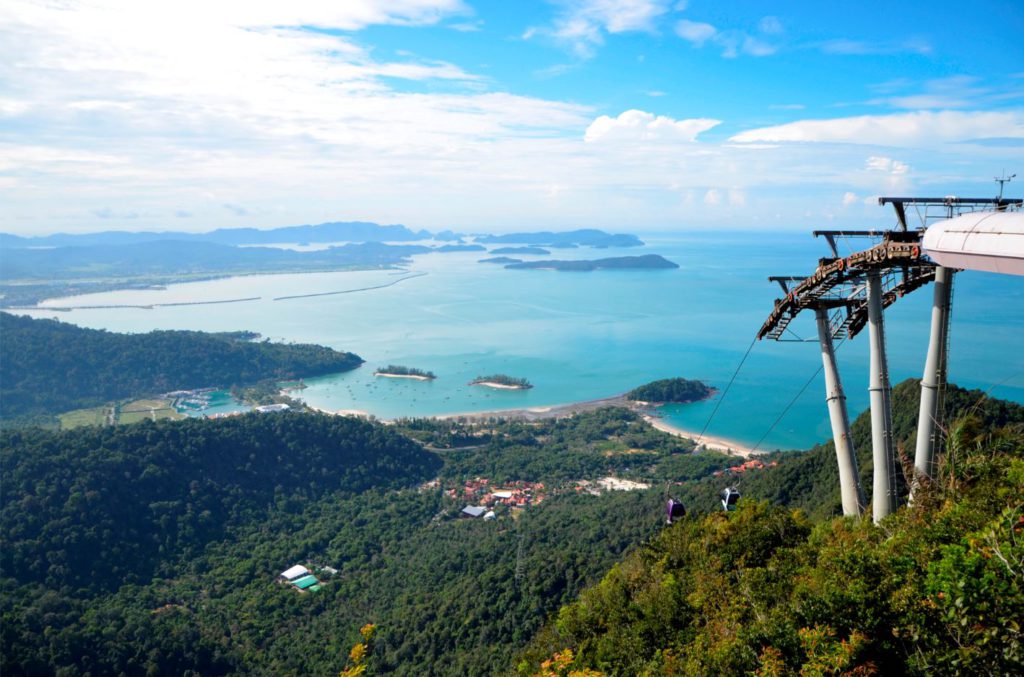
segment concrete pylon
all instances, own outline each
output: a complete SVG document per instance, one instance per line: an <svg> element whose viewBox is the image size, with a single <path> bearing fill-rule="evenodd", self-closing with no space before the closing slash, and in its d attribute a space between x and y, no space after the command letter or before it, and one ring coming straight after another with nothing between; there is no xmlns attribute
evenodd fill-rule
<svg viewBox="0 0 1024 677"><path fill-rule="evenodd" d="M930 334L927 354L921 386L921 394L915 454L915 478L912 484L911 496L919 478L934 478L935 449L938 437L936 433L939 401L939 390L946 383L947 343L950 318L952 285L954 270L941 266L936 268L935 275Z"/></svg>
<svg viewBox="0 0 1024 677"><path fill-rule="evenodd" d="M856 459L852 439L850 435L850 426L845 397L837 368L827 309L820 307L815 310L826 385L826 398L837 456L843 511L844 516L859 516L862 512L865 501L859 482Z"/></svg>
<svg viewBox="0 0 1024 677"><path fill-rule="evenodd" d="M867 290L870 356L870 371L869 388L872 431L873 473L872 514L873 522L877 523L896 510L896 494L892 470L895 464L892 436L891 391L885 345L881 276L878 271L870 271L867 278Z"/></svg>

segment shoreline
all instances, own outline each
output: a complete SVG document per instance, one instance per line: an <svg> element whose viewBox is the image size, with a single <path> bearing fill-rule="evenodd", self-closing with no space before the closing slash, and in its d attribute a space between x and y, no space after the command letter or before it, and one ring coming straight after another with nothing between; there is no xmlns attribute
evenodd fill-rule
<svg viewBox="0 0 1024 677"><path fill-rule="evenodd" d="M468 383L469 386L483 386L497 389L514 390L527 390L533 387L531 386L515 385L504 384L490 381L477 381Z"/></svg>
<svg viewBox="0 0 1024 677"><path fill-rule="evenodd" d="M382 372L374 372L374 377L395 378L401 378L418 380L423 381L432 381L437 377L432 377L414 374L398 374Z"/></svg>
<svg viewBox="0 0 1024 677"><path fill-rule="evenodd" d="M702 448L721 452L746 458L766 453L760 450L755 450L747 446L726 438L704 434L700 439L698 449ZM689 431L667 423L661 419L644 412L639 412L642 418L650 425L656 429L671 435L692 440L696 442L699 436L697 432Z"/></svg>
<svg viewBox="0 0 1024 677"><path fill-rule="evenodd" d="M421 417L440 420L460 420L468 422L485 422L493 418L515 419L529 422L564 417L608 407L625 407L638 414L648 425L664 433L696 442L700 434L670 424L650 412L650 408L626 399L625 394L611 397L571 403L525 408L518 408L444 414ZM766 453L725 437L704 434L695 450L711 450L745 458ZM311 406L315 411L335 415L347 415L376 419L386 424L393 423L393 419L378 418L365 410L347 409L333 411Z"/></svg>

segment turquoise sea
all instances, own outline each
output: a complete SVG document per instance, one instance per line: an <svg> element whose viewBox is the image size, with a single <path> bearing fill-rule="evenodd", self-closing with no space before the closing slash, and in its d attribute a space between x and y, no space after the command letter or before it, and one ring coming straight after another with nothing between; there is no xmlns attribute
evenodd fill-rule
<svg viewBox="0 0 1024 677"><path fill-rule="evenodd" d="M657 253L681 265L678 270L569 272L508 270L477 261L490 255L480 252L419 255L406 272L397 270L250 276L176 285L165 290L112 292L52 301L53 305L151 304L261 297L255 301L210 305L30 312L89 327L136 332L155 329L254 330L274 340L318 343L360 354L368 363L353 372L310 380L301 397L320 408L362 410L384 418L544 406L614 396L651 380L673 376L702 379L723 390L780 292L768 275L808 274L827 251L825 243L803 233L770 234L729 232L644 236L645 248L552 250L551 258L586 258ZM993 395L1024 403L1024 278L968 272L957 275L951 340L950 380L964 386L992 391ZM817 342L769 343L757 342L707 432L751 445L757 442L821 365ZM900 300L887 311L887 337L892 383L922 373L927 338L931 287ZM804 448L830 437L820 374L762 443L761 448ZM839 348L838 355L852 416L867 407L867 331ZM664 409L667 422L699 432L718 399ZM499 372L528 378L536 387L527 391L499 391L466 385L474 376ZM373 370L390 362L434 371L435 382L373 378ZM428 273L390 286L358 292L274 301L275 297L380 287L412 273ZM814 338L812 321L793 326L796 336Z"/></svg>

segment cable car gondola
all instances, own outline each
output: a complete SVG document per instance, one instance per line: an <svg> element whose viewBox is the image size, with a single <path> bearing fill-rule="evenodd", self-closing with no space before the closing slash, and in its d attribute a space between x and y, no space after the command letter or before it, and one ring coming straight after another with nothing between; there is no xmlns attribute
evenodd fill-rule
<svg viewBox="0 0 1024 677"><path fill-rule="evenodd" d="M721 503L724 511L732 511L736 510L736 505L740 497L740 492L734 487L728 487L721 492Z"/></svg>

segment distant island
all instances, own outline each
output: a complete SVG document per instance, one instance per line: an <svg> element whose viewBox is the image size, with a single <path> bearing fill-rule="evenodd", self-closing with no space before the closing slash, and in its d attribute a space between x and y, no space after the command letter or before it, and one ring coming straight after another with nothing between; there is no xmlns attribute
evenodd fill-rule
<svg viewBox="0 0 1024 677"><path fill-rule="evenodd" d="M615 269L619 270L632 269L674 269L680 267L675 263L670 261L659 255L650 254L639 256L615 257L593 260L554 260L523 262L505 265L506 269L545 269L574 272L584 272L605 269Z"/></svg>
<svg viewBox="0 0 1024 677"><path fill-rule="evenodd" d="M486 244L521 244L567 248L573 246L588 246L600 248L615 247L629 247L642 246L644 242L634 235L628 234L611 234L595 229L579 229L574 231L560 232L547 232L513 233L498 235L486 235L477 237L477 241Z"/></svg>
<svg viewBox="0 0 1024 677"><path fill-rule="evenodd" d="M508 254L531 255L549 255L551 251L535 246L524 246L522 247L503 247L491 250L491 254Z"/></svg>
<svg viewBox="0 0 1024 677"><path fill-rule="evenodd" d="M495 374L487 376L479 376L468 384L472 386L478 385L502 389L508 389L523 390L533 388L532 384L526 378L517 378L502 374Z"/></svg>
<svg viewBox="0 0 1024 677"><path fill-rule="evenodd" d="M436 379L436 375L432 372L410 367L395 365L390 365L375 370L374 375L379 377L398 378L408 378L418 380L432 380Z"/></svg>
<svg viewBox="0 0 1024 677"><path fill-rule="evenodd" d="M446 244L434 248L434 251L445 253L473 251L487 251L484 246L477 244Z"/></svg>
<svg viewBox="0 0 1024 677"><path fill-rule="evenodd" d="M498 257L493 257L482 259L477 262L482 263L506 264L517 263L521 263L522 259L513 258L504 256L496 256Z"/></svg>
<svg viewBox="0 0 1024 677"><path fill-rule="evenodd" d="M655 381L634 389L626 394L626 398L633 401L655 404L674 403L688 403L708 399L715 390L701 381L682 378L670 378Z"/></svg>

